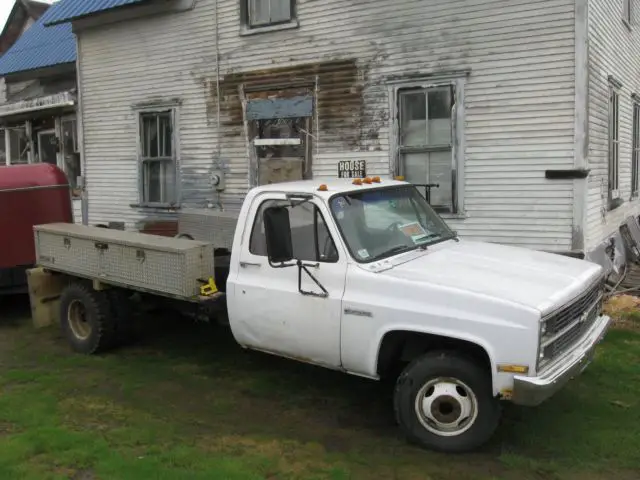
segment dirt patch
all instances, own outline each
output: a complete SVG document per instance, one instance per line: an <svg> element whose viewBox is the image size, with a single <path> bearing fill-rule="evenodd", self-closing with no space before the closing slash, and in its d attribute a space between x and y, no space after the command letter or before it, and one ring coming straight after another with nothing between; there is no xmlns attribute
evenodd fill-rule
<svg viewBox="0 0 640 480"><path fill-rule="evenodd" d="M610 315L613 320L613 327L617 329L640 332L640 297L626 294L622 294L611 297L605 304L604 311L606 314Z"/></svg>

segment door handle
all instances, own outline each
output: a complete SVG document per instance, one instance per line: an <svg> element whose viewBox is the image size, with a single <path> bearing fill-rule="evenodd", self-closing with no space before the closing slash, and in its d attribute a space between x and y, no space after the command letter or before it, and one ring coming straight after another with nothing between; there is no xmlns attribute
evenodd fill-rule
<svg viewBox="0 0 640 480"><path fill-rule="evenodd" d="M246 262L243 261L239 262L239 263L242 268L245 268L250 266L259 267L262 265L260 263Z"/></svg>

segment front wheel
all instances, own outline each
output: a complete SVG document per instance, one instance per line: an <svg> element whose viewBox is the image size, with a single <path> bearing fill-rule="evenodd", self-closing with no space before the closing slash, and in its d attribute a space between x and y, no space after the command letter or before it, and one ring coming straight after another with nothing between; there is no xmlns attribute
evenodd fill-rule
<svg viewBox="0 0 640 480"><path fill-rule="evenodd" d="M394 403L397 422L410 440L432 450L449 453L459 453L472 450L487 442L497 428L500 418L500 403L493 395L490 372L461 354L446 351L428 353L413 361L402 373L397 380L394 397Z"/></svg>

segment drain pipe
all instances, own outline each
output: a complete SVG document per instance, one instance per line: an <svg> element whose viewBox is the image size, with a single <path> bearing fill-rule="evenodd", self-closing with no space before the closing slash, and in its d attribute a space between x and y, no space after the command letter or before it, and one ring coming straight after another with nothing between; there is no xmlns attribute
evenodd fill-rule
<svg viewBox="0 0 640 480"><path fill-rule="evenodd" d="M81 67L81 54L80 41L77 34L75 35L76 51L76 84L77 97L76 120L76 127L81 159L81 177L82 181L81 188L81 213L83 225L88 225L89 201L87 190L87 163L85 151L83 114L84 110L83 99L83 83Z"/></svg>

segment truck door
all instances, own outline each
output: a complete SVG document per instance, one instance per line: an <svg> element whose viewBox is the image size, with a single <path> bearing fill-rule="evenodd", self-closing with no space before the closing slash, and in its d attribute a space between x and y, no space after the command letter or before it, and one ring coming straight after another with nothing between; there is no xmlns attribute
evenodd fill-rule
<svg viewBox="0 0 640 480"><path fill-rule="evenodd" d="M293 205L282 196L257 198L248 216L254 222L246 228L239 258L240 263L229 314L234 316L231 323L234 336L239 343L248 347L330 367L339 367L341 363L340 354L341 306L345 285L347 258L344 252L338 250L336 241L337 235L333 223L325 221L329 214L322 203L311 200ZM291 226L294 257L304 263L317 282L303 270L300 275L298 267L273 268L268 261L263 216L264 209L274 206L284 206L288 209Z"/></svg>

